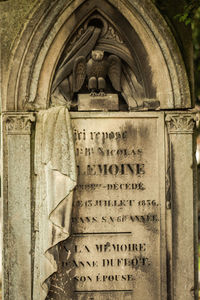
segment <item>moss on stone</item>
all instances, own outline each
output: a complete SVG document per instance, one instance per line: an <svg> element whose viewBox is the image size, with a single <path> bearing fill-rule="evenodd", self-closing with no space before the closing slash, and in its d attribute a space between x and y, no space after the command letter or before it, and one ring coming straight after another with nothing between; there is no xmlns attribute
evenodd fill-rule
<svg viewBox="0 0 200 300"><path fill-rule="evenodd" d="M0 9L1 31L1 44L2 58L4 61L4 63L8 63L8 62L11 52L12 47L14 42L20 33L24 25L27 21L30 14L38 0L10 0L6 1L0 2Z"/></svg>

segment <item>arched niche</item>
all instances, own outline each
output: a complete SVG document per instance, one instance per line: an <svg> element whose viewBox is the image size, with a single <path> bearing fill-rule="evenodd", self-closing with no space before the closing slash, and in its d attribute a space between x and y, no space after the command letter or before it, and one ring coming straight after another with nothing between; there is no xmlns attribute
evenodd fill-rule
<svg viewBox="0 0 200 300"><path fill-rule="evenodd" d="M109 22L119 33L127 45L135 63L136 75L138 82L144 86L145 94L145 98L152 98L160 101L160 109L178 109L191 107L191 101L188 80L184 64L179 50L175 40L166 23L155 7L150 1L144 0L132 0L124 1L104 0L100 1L96 0L79 0L65 1L61 0L49 3L46 1L39 5L26 25L16 46L10 67L6 95L6 103L3 104L3 111L25 111L31 108L27 103L33 104L31 109L45 109L49 107L52 83L58 66L64 50L82 23L94 13L98 13Z"/></svg>

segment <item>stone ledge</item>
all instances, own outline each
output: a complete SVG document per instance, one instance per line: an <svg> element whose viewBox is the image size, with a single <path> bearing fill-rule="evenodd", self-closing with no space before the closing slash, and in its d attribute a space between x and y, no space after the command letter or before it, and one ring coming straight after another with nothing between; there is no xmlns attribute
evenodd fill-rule
<svg viewBox="0 0 200 300"><path fill-rule="evenodd" d="M78 111L119 111L119 101L118 94L105 94L105 96L98 95L96 96L92 96L89 94L78 94Z"/></svg>

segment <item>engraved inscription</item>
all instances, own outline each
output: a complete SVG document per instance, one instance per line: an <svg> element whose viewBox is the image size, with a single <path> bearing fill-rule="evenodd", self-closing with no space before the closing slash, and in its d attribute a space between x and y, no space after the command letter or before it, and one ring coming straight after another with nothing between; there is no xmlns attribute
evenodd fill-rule
<svg viewBox="0 0 200 300"><path fill-rule="evenodd" d="M72 221L72 229L74 233L82 233L85 224L87 227L87 232L92 231L96 226L108 225L112 226L116 224L125 226L137 223L146 224L155 224L159 222L159 199L156 199L155 195L149 196L150 185L147 186L148 177L154 175L154 170L156 169L155 162L149 161L148 156L151 155L156 158L156 151L150 148L148 137L150 133L148 128L142 129L143 136L140 136L139 128L131 125L127 122L125 126L123 120L121 125L117 130L115 125L111 127L108 124L103 131L101 123L99 127L94 123L94 130L91 126L88 130L86 126L78 127L74 126L74 136L77 161L77 169L79 178L74 197ZM154 180L158 179L156 173ZM100 124L102 121L97 120ZM115 231L118 231L116 226Z"/></svg>
<svg viewBox="0 0 200 300"><path fill-rule="evenodd" d="M66 292L63 299L131 299L136 300L141 299L160 300L160 281L161 259L160 251L161 243L161 208L165 201L160 199L160 182L158 154L159 146L157 136L157 119L116 119L116 124L110 119L95 119L77 119L72 120L78 175L78 183L75 189L71 221L71 236L65 242L60 245L60 259L58 272L52 280L51 296L56 292L54 286L59 286L59 280L63 282L65 291L71 290L70 294Z"/></svg>

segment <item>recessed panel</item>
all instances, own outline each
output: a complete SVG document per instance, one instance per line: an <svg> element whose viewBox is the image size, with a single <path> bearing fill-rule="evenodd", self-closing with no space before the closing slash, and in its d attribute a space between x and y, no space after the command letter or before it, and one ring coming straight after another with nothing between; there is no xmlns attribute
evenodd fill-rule
<svg viewBox="0 0 200 300"><path fill-rule="evenodd" d="M75 189L71 225L71 237L60 246L60 269L54 280L58 283L58 276L62 279L65 292L65 299L93 299L98 300L102 299L163 300L162 294L161 273L163 284L165 279L165 252L164 225L165 221L164 172L164 135L162 115L146 117L123 117L129 114L122 114L122 117L106 118L100 117L96 114L94 118L90 117L84 117L84 113L76 113L72 116L80 116L72 120L78 175L78 183Z"/></svg>

